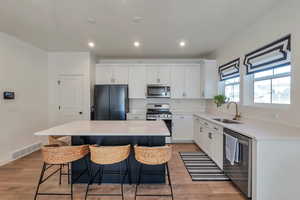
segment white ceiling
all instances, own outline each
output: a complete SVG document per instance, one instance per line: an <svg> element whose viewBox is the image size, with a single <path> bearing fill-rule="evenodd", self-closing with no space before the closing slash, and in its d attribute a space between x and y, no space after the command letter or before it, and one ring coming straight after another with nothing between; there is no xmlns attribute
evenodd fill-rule
<svg viewBox="0 0 300 200"><path fill-rule="evenodd" d="M92 51L100 57L139 58L182 58L197 57L212 51L221 45L235 34L255 21L281 0L0 0L0 31L10 34L29 42L38 47L51 51L89 51L87 44L89 40L95 42L96 46ZM178 43L181 39L187 40L186 48L179 48ZM138 39L141 43L141 48L134 48L132 42ZM142 21L138 23L133 22L134 17L143 17ZM95 19L95 24L88 23L89 18Z"/></svg>

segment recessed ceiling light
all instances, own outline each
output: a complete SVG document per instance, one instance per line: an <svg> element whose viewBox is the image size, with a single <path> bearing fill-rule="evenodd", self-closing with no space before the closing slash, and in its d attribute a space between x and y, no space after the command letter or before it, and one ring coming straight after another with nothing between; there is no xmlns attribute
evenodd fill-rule
<svg viewBox="0 0 300 200"><path fill-rule="evenodd" d="M138 41L136 41L133 43L135 47L140 47L140 42Z"/></svg>
<svg viewBox="0 0 300 200"><path fill-rule="evenodd" d="M144 17L136 16L132 19L133 24L134 23L138 23L142 22L143 18Z"/></svg>
<svg viewBox="0 0 300 200"><path fill-rule="evenodd" d="M179 47L185 47L186 46L186 42L184 41L180 41L179 45L181 46Z"/></svg>
<svg viewBox="0 0 300 200"><path fill-rule="evenodd" d="M89 17L87 20L88 23L91 24L96 24L96 19L92 17Z"/></svg>
<svg viewBox="0 0 300 200"><path fill-rule="evenodd" d="M94 48L95 46L96 45L92 42L89 42L88 45L89 47Z"/></svg>

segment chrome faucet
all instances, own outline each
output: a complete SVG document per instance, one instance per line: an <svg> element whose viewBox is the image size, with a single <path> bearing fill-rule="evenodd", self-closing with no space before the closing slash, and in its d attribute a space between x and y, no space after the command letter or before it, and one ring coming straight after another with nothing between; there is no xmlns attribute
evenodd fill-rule
<svg viewBox="0 0 300 200"><path fill-rule="evenodd" d="M235 118L234 116L233 120L240 120L241 116L240 112L238 110L238 104L235 102L232 101L228 103L227 106L227 108L228 110L231 104L235 104L236 108L236 109Z"/></svg>

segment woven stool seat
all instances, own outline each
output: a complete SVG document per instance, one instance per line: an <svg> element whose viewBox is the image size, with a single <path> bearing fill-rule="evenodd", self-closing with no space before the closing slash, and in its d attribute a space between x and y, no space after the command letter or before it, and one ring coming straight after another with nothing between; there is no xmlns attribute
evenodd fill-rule
<svg viewBox="0 0 300 200"><path fill-rule="evenodd" d="M74 146L60 146L56 144L52 145L46 145L42 147L42 153L44 162L48 164L61 164L68 163L81 159L89 153L89 149L88 145Z"/></svg>
<svg viewBox="0 0 300 200"><path fill-rule="evenodd" d="M160 165L166 163L171 159L172 153L172 148L169 146L150 147L138 146L137 145L134 147L135 153L135 157L138 162L148 165Z"/></svg>
<svg viewBox="0 0 300 200"><path fill-rule="evenodd" d="M128 158L128 157L130 153L130 145L116 146L98 146L92 145L91 147L90 145L91 161L93 162L100 165L105 165L118 163Z"/></svg>

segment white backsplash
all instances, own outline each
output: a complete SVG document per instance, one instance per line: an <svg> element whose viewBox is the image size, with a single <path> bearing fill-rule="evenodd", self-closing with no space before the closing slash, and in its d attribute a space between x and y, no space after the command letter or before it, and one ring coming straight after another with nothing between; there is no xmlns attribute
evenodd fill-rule
<svg viewBox="0 0 300 200"><path fill-rule="evenodd" d="M167 99L130 99L130 113L145 113L146 111L146 105L149 103L169 103L171 107L171 111L174 113L189 113L204 112L206 107L206 100L202 99L194 100L190 100L183 99L179 100Z"/></svg>

